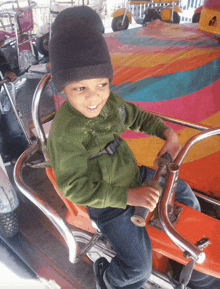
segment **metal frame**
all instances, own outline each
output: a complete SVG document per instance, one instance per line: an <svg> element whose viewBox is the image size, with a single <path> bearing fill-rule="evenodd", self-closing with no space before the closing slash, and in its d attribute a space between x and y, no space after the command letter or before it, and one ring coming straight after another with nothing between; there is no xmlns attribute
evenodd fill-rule
<svg viewBox="0 0 220 289"><path fill-rule="evenodd" d="M17 4L17 8L18 8L23 9L19 11L15 11L14 8L10 9L7 9L0 12L0 17L8 17L10 24L8 25L3 25L3 28L8 27L14 27L15 39L17 52L18 58L19 69L21 68L20 51L19 47L24 44L27 43L29 43L33 56L35 56L34 48L30 31L27 31L28 40L25 41L20 44L19 43L19 32L18 34L19 28L19 23L17 19L16 18L22 13L33 8L33 7L37 5L36 2L28 0L29 7L21 8L19 6L19 5L18 1L7 1L1 4L0 3L0 7L6 4ZM7 33L7 35L9 34L11 33ZM13 18L13 22L12 20Z"/></svg>
<svg viewBox="0 0 220 289"><path fill-rule="evenodd" d="M185 144L176 158L173 163L168 166L169 174L165 191L164 190L164 195L160 203L159 216L163 229L174 243L183 250L188 252L195 261L200 264L205 260L205 253L200 249L191 243L187 240L181 235L177 232L171 223L168 216L168 208L169 204L172 208L174 205L173 198L172 193L173 195L173 185L177 177L178 177L179 169L182 164L185 157L192 146L198 142L208 137L220 134L220 127L215 128L211 128L204 132L200 132L200 133L190 138Z"/></svg>
<svg viewBox="0 0 220 289"><path fill-rule="evenodd" d="M77 244L73 235L71 231L60 216L57 213L49 204L41 200L34 191L28 186L25 183L22 176L22 169L25 165L26 162L29 157L39 150L39 144L36 142L34 142L33 145L28 148L20 157L16 163L14 170L14 179L17 186L20 191L33 203L45 214L57 229L65 240L69 250L69 260L72 264L77 262Z"/></svg>

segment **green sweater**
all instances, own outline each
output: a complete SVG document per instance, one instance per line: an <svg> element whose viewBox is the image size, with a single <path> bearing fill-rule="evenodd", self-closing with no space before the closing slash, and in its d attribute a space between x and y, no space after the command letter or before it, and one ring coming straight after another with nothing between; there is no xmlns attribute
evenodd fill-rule
<svg viewBox="0 0 220 289"><path fill-rule="evenodd" d="M97 208L113 207L122 208L126 208L128 189L141 186L142 184L138 168L133 154L125 141L119 135L125 132L126 128L138 132L142 132L162 138L164 133L168 128L161 119L156 117L151 114L143 112L141 108L125 101L121 97L114 93L110 93L110 97L100 113L100 115L94 118L88 118L71 106L68 100L63 104L57 113L52 123L47 145L50 161L56 177L56 181L59 189L64 196L75 204L81 205L85 205ZM114 140L116 135L120 141L120 145L113 157L106 154L102 154L89 160L87 158L101 151L110 142Z"/></svg>

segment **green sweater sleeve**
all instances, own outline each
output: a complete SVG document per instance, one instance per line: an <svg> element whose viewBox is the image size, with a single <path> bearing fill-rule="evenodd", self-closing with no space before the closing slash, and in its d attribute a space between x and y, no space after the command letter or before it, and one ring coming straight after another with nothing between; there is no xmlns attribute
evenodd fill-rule
<svg viewBox="0 0 220 289"><path fill-rule="evenodd" d="M126 208L128 188L117 186L113 186L102 180L95 182L91 179L90 175L92 175L88 168L86 149L84 147L80 142L75 141L74 144L67 141L61 142L57 141L48 143L48 150L51 162L56 178L57 185L59 189L65 197L74 203L80 205L85 205L98 208L113 207L122 208Z"/></svg>
<svg viewBox="0 0 220 289"><path fill-rule="evenodd" d="M164 139L164 133L169 127L164 124L162 120L162 119L153 115L142 110L142 108L133 104L134 103L127 102L121 98L122 101L126 111L125 124L126 128L136 132L141 132L145 133L149 135L156 136L161 138Z"/></svg>

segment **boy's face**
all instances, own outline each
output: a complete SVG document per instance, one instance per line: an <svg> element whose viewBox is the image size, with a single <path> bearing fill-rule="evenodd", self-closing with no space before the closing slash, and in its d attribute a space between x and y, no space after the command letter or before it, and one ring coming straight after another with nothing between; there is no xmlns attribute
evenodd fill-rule
<svg viewBox="0 0 220 289"><path fill-rule="evenodd" d="M69 101L72 106L88 118L93 118L98 116L106 103L108 99L110 94L109 83L109 78L101 78L99 79L92 79L84 80L76 82L73 82L65 86L65 87L61 92L66 94Z"/></svg>

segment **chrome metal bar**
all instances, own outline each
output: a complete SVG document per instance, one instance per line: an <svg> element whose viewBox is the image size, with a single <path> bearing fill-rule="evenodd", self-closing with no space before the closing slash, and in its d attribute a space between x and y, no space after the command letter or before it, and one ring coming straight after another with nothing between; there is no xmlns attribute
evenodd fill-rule
<svg viewBox="0 0 220 289"><path fill-rule="evenodd" d="M194 194L198 197L206 201L207 202L211 203L212 204L220 207L220 201L212 198L212 197L204 195L198 192L195 192L194 190Z"/></svg>
<svg viewBox="0 0 220 289"><path fill-rule="evenodd" d="M104 253L104 255L106 255L111 258L114 258L116 254L113 250L113 249L107 247L105 243L103 241L99 240L94 244L94 247L92 247L96 249L100 252ZM72 233L76 241L80 243L80 242L86 244L91 240L91 236L87 233L75 230L73 230Z"/></svg>
<svg viewBox="0 0 220 289"><path fill-rule="evenodd" d="M168 214L168 206L170 199L170 195L178 173L178 167L176 167L176 171L174 168L173 170L169 172L169 176L163 196L160 203L159 204L159 217L163 228L166 233L171 240L180 248L184 251L185 251L189 252L192 257L196 262L201 263L205 260L205 254L202 250L198 249L195 245L190 242L180 234L176 231L169 219Z"/></svg>
<svg viewBox="0 0 220 289"><path fill-rule="evenodd" d="M49 159L46 148L46 142L47 140L41 123L40 116L40 112L39 114L40 108L40 100L44 90L51 80L51 74L46 74L41 80L38 85L34 93L32 103L32 117L33 121L37 134L38 137L41 143L41 145L45 160L48 161L49 161Z"/></svg>
<svg viewBox="0 0 220 289"><path fill-rule="evenodd" d="M121 25L123 25L125 20L128 9L129 5L128 7L128 3L125 8L125 9L122 21Z"/></svg>
<svg viewBox="0 0 220 289"><path fill-rule="evenodd" d="M73 235L71 231L60 216L56 212L51 206L39 198L35 191L26 185L23 179L22 174L22 170L25 165L25 163L29 157L39 150L39 146L36 142L31 146L22 154L18 160L15 165L14 172L14 179L17 186L20 191L33 203L47 216L60 233L66 242L69 250L69 261L72 263L76 263L77 259L77 244Z"/></svg>
<svg viewBox="0 0 220 289"><path fill-rule="evenodd" d="M14 23L13 22L15 31L16 39L16 45L18 60L19 70L21 70L22 65L20 57L19 41L18 26L17 20L16 17L16 13L13 19Z"/></svg>
<svg viewBox="0 0 220 289"><path fill-rule="evenodd" d="M87 244L82 248L78 257L78 259L81 259L81 261L84 257L94 245L95 245L102 235L102 233L97 231L97 233L92 236L88 243L89 244Z"/></svg>
<svg viewBox="0 0 220 289"><path fill-rule="evenodd" d="M34 53L34 48L31 36L31 31L29 31L27 32L28 38L29 39L21 44L19 45L21 45L27 42L29 45L31 49L31 51L34 57L36 58L35 51Z"/></svg>
<svg viewBox="0 0 220 289"><path fill-rule="evenodd" d="M168 276L154 269L152 269L152 273L149 278L146 284L143 285L143 289L157 288L166 289L173 289L178 287L174 285L168 277ZM185 287L185 289L190 289L187 287Z"/></svg>
<svg viewBox="0 0 220 289"><path fill-rule="evenodd" d="M210 129L212 127L204 125L195 123L188 121L179 119L162 114L150 111L145 110L145 112L150 113L161 118L162 120L167 121L172 123L177 124L194 129L200 130L202 131Z"/></svg>
<svg viewBox="0 0 220 289"><path fill-rule="evenodd" d="M175 5L174 1L171 5L172 6L171 13L171 23L173 23L173 17Z"/></svg>
<svg viewBox="0 0 220 289"><path fill-rule="evenodd" d="M191 147L195 144L201 140L202 140L211 136L217 135L220 134L220 127L215 127L217 128L211 128L208 130L204 132L201 132L194 136L189 139L185 144L179 153L174 162L176 165L181 166L186 155Z"/></svg>

